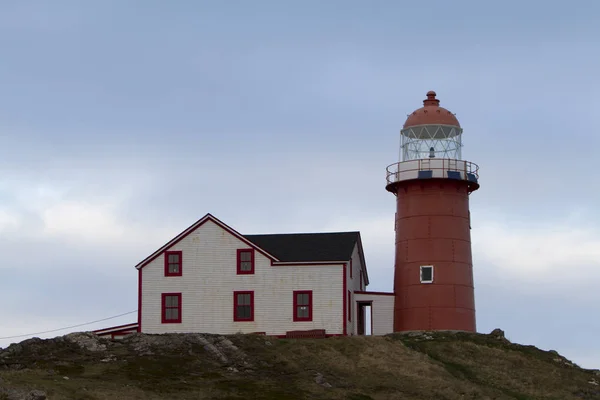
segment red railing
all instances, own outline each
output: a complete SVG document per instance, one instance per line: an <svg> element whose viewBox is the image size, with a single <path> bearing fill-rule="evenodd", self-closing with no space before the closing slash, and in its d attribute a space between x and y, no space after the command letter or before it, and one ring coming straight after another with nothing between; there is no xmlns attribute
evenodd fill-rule
<svg viewBox="0 0 600 400"><path fill-rule="evenodd" d="M468 179L466 174L473 174L478 180L479 178L478 173L479 169L478 165L469 161L449 159L420 159L418 160L413 160L391 164L386 169L386 180L388 185L397 182L408 179L410 178L401 178L413 172L424 171L442 171L442 176L446 177L446 171L462 172L464 179ZM408 165L414 162L417 166L414 168L404 169L399 167ZM441 160L441 168L439 165Z"/></svg>

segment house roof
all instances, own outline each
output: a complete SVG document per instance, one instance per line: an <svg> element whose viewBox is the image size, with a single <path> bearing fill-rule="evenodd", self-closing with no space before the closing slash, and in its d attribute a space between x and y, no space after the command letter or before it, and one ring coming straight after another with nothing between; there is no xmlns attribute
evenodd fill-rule
<svg viewBox="0 0 600 400"><path fill-rule="evenodd" d="M138 263L135 267L138 270L147 265L165 251L176 244L194 231L199 227L208 221L211 221L241 240L251 246L256 246L258 251L262 253L267 257L274 261L279 261L276 257L251 242L238 232L227 225L209 213L187 228L179 234L146 258Z"/></svg>
<svg viewBox="0 0 600 400"><path fill-rule="evenodd" d="M276 234L242 235L238 232L210 214L206 215L187 228L146 258L138 263L135 268L139 270L201 226L208 221L213 222L266 256L275 264L291 262L307 263L330 262L345 262L351 259L354 246L358 244L365 281L365 285L369 283L361 240L360 232L308 233Z"/></svg>
<svg viewBox="0 0 600 400"><path fill-rule="evenodd" d="M337 232L333 233L308 233L274 234L242 235L257 246L278 258L282 262L304 262L327 261L346 261L350 259L355 246L360 237L360 232Z"/></svg>

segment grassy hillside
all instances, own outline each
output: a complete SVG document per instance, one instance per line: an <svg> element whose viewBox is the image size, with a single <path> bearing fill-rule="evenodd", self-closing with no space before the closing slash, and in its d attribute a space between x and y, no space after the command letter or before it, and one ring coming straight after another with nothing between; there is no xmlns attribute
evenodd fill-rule
<svg viewBox="0 0 600 400"><path fill-rule="evenodd" d="M308 340L286 340L257 335L222 336L201 334L135 335L122 341L105 340L88 333L79 333L48 340L30 339L0 351L0 399L125 399L262 399L266 400L319 399L375 400L382 399L561 399L600 399L600 372L581 369L556 353L510 343L499 334L437 333L396 334L383 337L348 337Z"/></svg>

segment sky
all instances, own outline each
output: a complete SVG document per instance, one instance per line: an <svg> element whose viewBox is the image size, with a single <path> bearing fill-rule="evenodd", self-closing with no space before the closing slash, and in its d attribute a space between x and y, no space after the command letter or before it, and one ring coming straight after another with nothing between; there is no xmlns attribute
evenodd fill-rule
<svg viewBox="0 0 600 400"><path fill-rule="evenodd" d="M61 328L127 313L137 309L137 263L208 212L244 234L359 230L362 236L372 291L392 291L395 197L385 190L385 167L398 161L399 131L408 114L420 107L427 91L436 90L442 106L455 113L463 128L463 158L479 164L481 188L470 196L478 331L485 333L500 327L511 341L556 350L585 368L600 368L600 187L597 174L600 137L595 128L600 108L600 3L594 0L573 2L432 0L426 2L370 1L233 1L7 0L0 2L0 246L0 348L30 337L3 338ZM106 321L38 336L46 337L134 322L135 313Z"/></svg>

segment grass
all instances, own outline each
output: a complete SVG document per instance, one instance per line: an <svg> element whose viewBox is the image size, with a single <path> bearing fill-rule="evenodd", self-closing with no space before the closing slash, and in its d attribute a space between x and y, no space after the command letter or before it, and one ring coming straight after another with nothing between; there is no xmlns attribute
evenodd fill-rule
<svg viewBox="0 0 600 400"><path fill-rule="evenodd" d="M568 365L557 354L494 339L486 335L435 333L427 340L423 336L393 335L385 337L338 337L326 339L285 340L255 335L234 335L228 338L241 350L241 360L230 355L231 363L224 363L196 344L175 341L182 336L165 336L171 345L168 352L161 352L159 347L153 349L154 354L140 356L120 341L110 344L109 353L116 355L117 361L104 362L105 354L93 354L60 342L38 343L14 357L6 365L21 364L22 370L3 369L0 360L0 383L4 386L25 390L42 389L53 399L99 400L120 398L133 399L251 399L264 400L327 399L362 400L413 399L507 399L520 400L543 399L600 399L600 390L588 383L593 376L592 372Z"/></svg>

